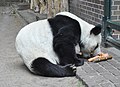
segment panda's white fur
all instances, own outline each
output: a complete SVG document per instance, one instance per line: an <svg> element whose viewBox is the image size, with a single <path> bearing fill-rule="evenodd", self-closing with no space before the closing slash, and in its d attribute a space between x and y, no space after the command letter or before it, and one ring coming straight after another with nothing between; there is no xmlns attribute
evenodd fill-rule
<svg viewBox="0 0 120 87"><path fill-rule="evenodd" d="M52 34L50 25L47 19L43 20L40 20L36 22L31 23L21 29L16 38L16 48L19 54L22 58L26 66L33 72L31 66L32 61L36 59L34 58L42 57L47 58L50 62L54 64L58 64L59 62L58 56L57 56L53 50L53 36ZM64 15L76 20L79 22L81 29L81 40L84 45L85 43L85 47L87 51L90 51L95 44L96 46L96 43L101 43L101 37L100 33L99 35L95 37L92 33L92 35L90 35L90 30L96 26L94 26L88 23L74 15L68 12L61 12L56 15ZM100 46L96 49L95 54L96 54L100 52ZM79 49L77 48L76 49L79 51ZM75 46L77 47L79 46Z"/></svg>
<svg viewBox="0 0 120 87"><path fill-rule="evenodd" d="M28 25L21 29L16 38L16 48L18 52L22 58L27 67L31 70L31 66L30 66L32 61L36 58L40 57L44 57L48 59L51 63L55 64L59 63L59 61L57 55L54 53L52 45L53 37L52 33L51 32L50 26L46 18L45 20L41 20L36 22L34 22Z"/></svg>

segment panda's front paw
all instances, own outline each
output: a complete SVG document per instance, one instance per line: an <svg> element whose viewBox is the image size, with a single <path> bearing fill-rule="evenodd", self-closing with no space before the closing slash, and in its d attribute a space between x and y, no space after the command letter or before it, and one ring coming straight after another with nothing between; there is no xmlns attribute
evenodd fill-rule
<svg viewBox="0 0 120 87"><path fill-rule="evenodd" d="M75 66L79 66L84 65L84 59L76 58L75 61Z"/></svg>
<svg viewBox="0 0 120 87"><path fill-rule="evenodd" d="M71 76L75 76L76 74L77 67L75 65L69 64L65 66L65 68L67 72L67 74Z"/></svg>

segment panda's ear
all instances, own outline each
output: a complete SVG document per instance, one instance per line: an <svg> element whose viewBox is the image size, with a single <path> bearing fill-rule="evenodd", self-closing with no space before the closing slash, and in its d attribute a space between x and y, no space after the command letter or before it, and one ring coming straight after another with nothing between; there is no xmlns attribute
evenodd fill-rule
<svg viewBox="0 0 120 87"><path fill-rule="evenodd" d="M103 27L99 24L95 26L90 32L90 34L92 34L97 35L101 33L101 28Z"/></svg>

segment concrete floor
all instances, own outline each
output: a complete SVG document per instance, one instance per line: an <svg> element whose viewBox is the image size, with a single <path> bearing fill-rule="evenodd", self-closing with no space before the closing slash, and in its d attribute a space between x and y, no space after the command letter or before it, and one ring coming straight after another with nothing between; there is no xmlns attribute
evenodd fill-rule
<svg viewBox="0 0 120 87"><path fill-rule="evenodd" d="M0 7L0 87L82 87L80 81L74 77L56 78L52 78L37 76L30 73L23 63L23 62L17 53L15 47L15 38L17 34L22 27L26 25L26 24L18 15L14 14L12 13L14 13L11 8L12 7Z"/></svg>
<svg viewBox="0 0 120 87"><path fill-rule="evenodd" d="M20 29L27 24L27 21L29 23L35 20L36 20L36 16L32 15L34 13L28 9L29 10L24 10L18 11L19 15L15 14L11 14L15 12L9 7L0 7L0 87L84 87L86 86L82 86L80 81L74 77L56 78L52 78L37 76L30 73L23 63L22 59L19 56L16 51L14 46L15 38ZM87 84L88 87L120 87L120 51L112 47L110 48L103 48L102 46L102 52L107 53L108 53L113 56L113 59L96 63L90 63L86 61L84 65L77 68L77 76L80 80L81 78L85 84Z"/></svg>

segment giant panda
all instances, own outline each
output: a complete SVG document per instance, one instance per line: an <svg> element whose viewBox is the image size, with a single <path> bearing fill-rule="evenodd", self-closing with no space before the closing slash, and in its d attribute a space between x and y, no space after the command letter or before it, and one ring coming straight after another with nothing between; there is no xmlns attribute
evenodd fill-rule
<svg viewBox="0 0 120 87"><path fill-rule="evenodd" d="M16 43L15 43L18 54L20 55L23 60L25 64L32 73L43 76L54 77L55 77L76 76L76 67L84 64L84 59L83 61L80 55L77 54L80 52L82 52L83 56L82 57L86 57L86 58L90 57L91 53L93 53L93 55L96 55L101 52L100 48L101 40L101 27L100 25L96 25L96 26L90 24L80 18L69 12L61 12L57 14L56 15L56 16L52 18L41 20L31 23L22 28L19 32L16 38Z"/></svg>

